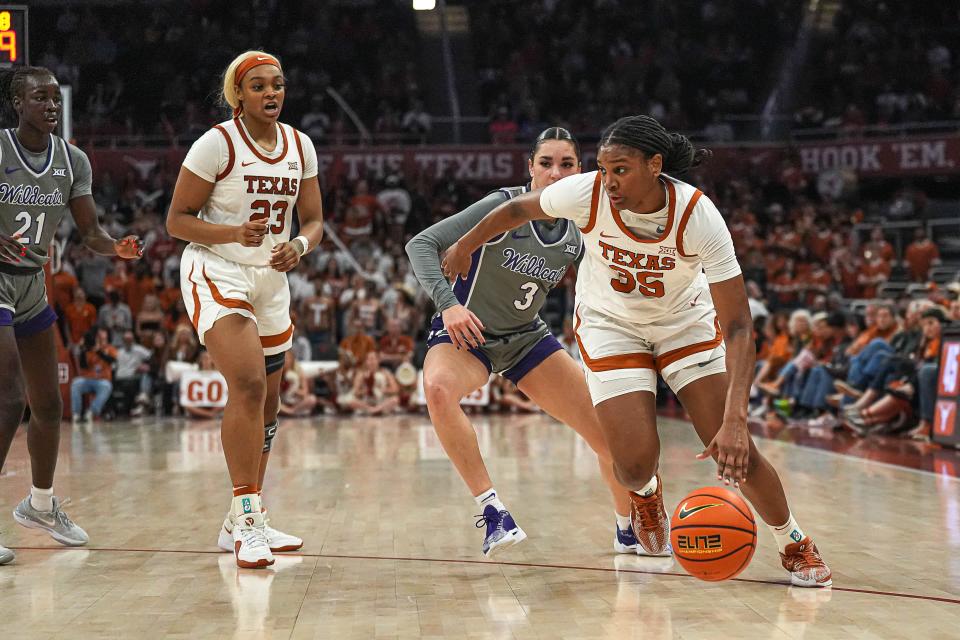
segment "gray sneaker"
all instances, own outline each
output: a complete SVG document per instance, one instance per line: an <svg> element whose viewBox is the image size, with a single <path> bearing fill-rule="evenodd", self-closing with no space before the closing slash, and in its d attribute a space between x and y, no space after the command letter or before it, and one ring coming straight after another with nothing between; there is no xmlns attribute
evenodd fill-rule
<svg viewBox="0 0 960 640"><path fill-rule="evenodd" d="M12 550L0 545L0 565L4 565L9 563L13 561L16 556Z"/></svg>
<svg viewBox="0 0 960 640"><path fill-rule="evenodd" d="M21 526L47 531L56 541L68 546L81 546L87 544L89 537L84 530L72 522L68 516L60 509L70 501L61 502L57 497L53 497L53 510L49 512L38 511L32 507L29 495L13 511L14 518Z"/></svg>

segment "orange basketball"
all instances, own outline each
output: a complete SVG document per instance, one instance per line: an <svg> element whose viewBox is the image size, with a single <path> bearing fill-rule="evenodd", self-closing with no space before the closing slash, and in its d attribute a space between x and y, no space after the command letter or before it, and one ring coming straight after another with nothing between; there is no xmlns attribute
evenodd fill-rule
<svg viewBox="0 0 960 640"><path fill-rule="evenodd" d="M721 581L735 577L749 564L756 547L756 524L750 508L742 498L728 489L717 487L704 487L693 491L683 498L671 518L671 540L676 558L689 574L706 581Z"/></svg>

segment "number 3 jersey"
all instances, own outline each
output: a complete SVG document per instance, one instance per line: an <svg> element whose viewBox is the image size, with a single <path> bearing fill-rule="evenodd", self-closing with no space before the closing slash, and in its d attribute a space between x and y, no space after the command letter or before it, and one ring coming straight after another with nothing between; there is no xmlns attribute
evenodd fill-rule
<svg viewBox="0 0 960 640"><path fill-rule="evenodd" d="M539 321L539 313L550 290L560 282L567 268L579 259L583 250L583 240L577 226L561 219L558 228L552 229L549 237L543 237L537 223L527 223L487 242L472 255L470 268L466 280L457 278L453 288L458 301L477 315L483 323L485 333L497 336L523 331ZM499 190L508 198L514 197L527 189L519 187Z"/></svg>
<svg viewBox="0 0 960 640"><path fill-rule="evenodd" d="M19 239L28 251L19 265L4 265L6 272L37 272L48 260L48 249L61 220L70 212L69 203L71 199L91 194L91 172L89 160L82 151L57 136L49 135L46 150L40 153L30 152L21 145L13 128L0 132L0 226L0 232L8 236L19 234Z"/></svg>
<svg viewBox="0 0 960 640"><path fill-rule="evenodd" d="M695 187L665 175L660 177L667 201L665 209L651 214L641 215L616 209L606 195L599 171L567 177L545 188L541 195L541 206L548 215L572 220L583 232L586 254L579 270L576 291L578 306L585 306L616 321L633 325L669 327L683 325L683 319L697 303L711 302L709 284L730 279L741 273L730 234L716 206Z"/></svg>
<svg viewBox="0 0 960 640"><path fill-rule="evenodd" d="M310 138L287 125L277 122L277 144L272 152L258 146L239 117L215 126L193 144L183 163L184 167L199 177L214 184L213 191L199 214L200 219L216 224L238 226L249 220L262 220L269 228L260 247L246 247L238 243L208 245L208 249L228 260L241 264L260 266L269 265L272 247L289 240L294 209L303 180L316 176L318 172L316 151Z"/></svg>

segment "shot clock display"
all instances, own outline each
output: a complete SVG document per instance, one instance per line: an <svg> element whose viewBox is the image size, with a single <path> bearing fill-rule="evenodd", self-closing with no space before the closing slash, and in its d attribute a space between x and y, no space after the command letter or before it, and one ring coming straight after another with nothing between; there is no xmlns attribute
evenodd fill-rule
<svg viewBox="0 0 960 640"><path fill-rule="evenodd" d="M29 65L28 16L28 7L21 5L0 5L0 68L6 68L17 65Z"/></svg>

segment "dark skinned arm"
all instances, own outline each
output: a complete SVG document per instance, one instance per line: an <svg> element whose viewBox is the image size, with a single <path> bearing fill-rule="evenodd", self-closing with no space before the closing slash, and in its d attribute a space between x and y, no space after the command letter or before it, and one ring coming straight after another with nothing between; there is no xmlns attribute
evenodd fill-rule
<svg viewBox="0 0 960 640"><path fill-rule="evenodd" d="M84 195L72 199L69 203L71 213L81 235L84 245L97 254L108 256L118 256L125 259L138 259L142 254L142 244L138 236L130 235L116 241L100 226L97 216L95 202L91 195Z"/></svg>

